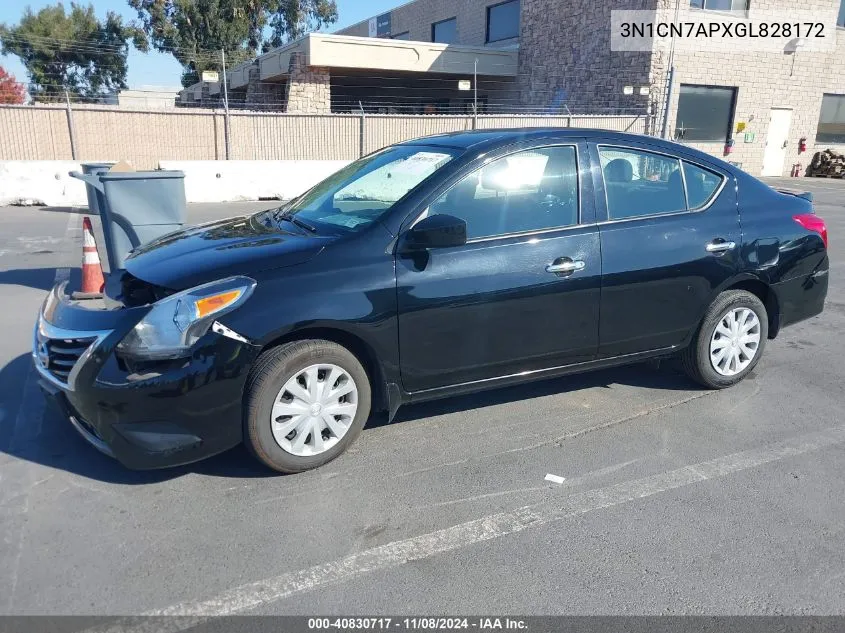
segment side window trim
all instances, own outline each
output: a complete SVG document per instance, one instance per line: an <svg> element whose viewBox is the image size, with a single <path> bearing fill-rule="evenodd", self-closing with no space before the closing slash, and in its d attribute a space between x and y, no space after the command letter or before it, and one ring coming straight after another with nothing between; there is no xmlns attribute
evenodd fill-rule
<svg viewBox="0 0 845 633"><path fill-rule="evenodd" d="M434 199L416 214L411 221L406 221L403 233L411 228L421 220L428 216L432 204L442 197L446 195L466 178L482 169L487 165L498 160L521 153L559 147L571 147L575 151L577 195L578 200L577 215L578 220L576 224L540 229L536 229L468 239L466 244L471 244L531 235L563 231L580 228L596 223L583 223L583 195L582 176L586 177L581 171L583 165L578 140L571 142L553 142L548 144L509 148L505 153L495 155L485 160L480 164L475 166L437 194Z"/></svg>
<svg viewBox="0 0 845 633"><path fill-rule="evenodd" d="M602 193L601 197L604 203L605 216L604 220L597 220L597 225L603 225L634 221L638 220L704 212L719 198L730 177L722 172L683 156L670 154L660 150L632 145L598 142L594 142L595 155L598 160L597 169L601 184ZM607 198L607 188L600 160L602 148L606 148L650 153L678 160L682 179L686 204L689 207L686 179L683 167L684 162L715 174L721 179L720 184L705 205L691 209L669 212L662 212L626 218L614 219L610 218L609 204Z"/></svg>

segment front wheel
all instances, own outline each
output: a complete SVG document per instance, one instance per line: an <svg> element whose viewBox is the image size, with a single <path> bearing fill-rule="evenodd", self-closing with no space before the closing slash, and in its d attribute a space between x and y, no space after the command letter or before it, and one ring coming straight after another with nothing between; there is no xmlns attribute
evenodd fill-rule
<svg viewBox="0 0 845 633"><path fill-rule="evenodd" d="M289 343L269 350L261 355L250 374L245 392L244 442L257 458L272 469L286 473L296 473L321 466L344 452L360 433L370 413L371 389L367 374L359 361L350 351L334 342L319 340L304 340Z"/></svg>
<svg viewBox="0 0 845 633"><path fill-rule="evenodd" d="M714 389L726 388L739 382L753 370L762 355L768 335L768 316L764 305L757 296L742 290L730 290L722 293L716 298L707 311L695 338L680 357L685 371L691 378L706 387Z"/></svg>

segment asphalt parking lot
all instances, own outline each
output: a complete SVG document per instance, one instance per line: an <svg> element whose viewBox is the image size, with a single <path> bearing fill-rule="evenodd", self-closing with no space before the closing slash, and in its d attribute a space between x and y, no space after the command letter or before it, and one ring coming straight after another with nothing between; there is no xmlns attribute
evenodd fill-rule
<svg viewBox="0 0 845 633"><path fill-rule="evenodd" d="M670 368L640 365L404 408L393 424L371 424L348 452L321 470L279 477L256 465L242 447L189 467L142 473L128 471L86 445L65 420L44 406L29 365L30 338L37 309L54 280L75 274L81 258L81 215L72 209L0 207L0 614L414 614L844 614L845 610L845 244L845 181L783 179L781 185L811 190L830 230L831 286L823 315L781 332L749 379L727 392L704 391ZM273 205L267 202L191 207L191 223ZM562 485L543 481L547 473L566 477Z"/></svg>

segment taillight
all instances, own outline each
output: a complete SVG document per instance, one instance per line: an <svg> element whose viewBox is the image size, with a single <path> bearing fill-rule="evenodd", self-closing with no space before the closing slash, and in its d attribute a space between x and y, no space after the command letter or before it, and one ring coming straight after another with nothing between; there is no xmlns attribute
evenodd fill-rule
<svg viewBox="0 0 845 633"><path fill-rule="evenodd" d="M801 214L793 216L793 219L806 229L818 233L822 239L826 249L828 246L828 237L826 224L822 218L814 214Z"/></svg>

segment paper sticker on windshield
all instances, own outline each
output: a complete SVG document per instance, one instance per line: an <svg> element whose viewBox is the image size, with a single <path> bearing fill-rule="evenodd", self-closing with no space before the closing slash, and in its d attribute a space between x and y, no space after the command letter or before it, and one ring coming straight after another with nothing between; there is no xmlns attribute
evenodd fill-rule
<svg viewBox="0 0 845 633"><path fill-rule="evenodd" d="M361 224L366 224L370 222L370 220L354 216L343 214L336 214L321 218L321 221L350 228L354 228Z"/></svg>
<svg viewBox="0 0 845 633"><path fill-rule="evenodd" d="M443 162L452 159L450 155L445 153L431 152L419 152L400 162L391 168L391 174L397 174L420 175L432 172Z"/></svg>

